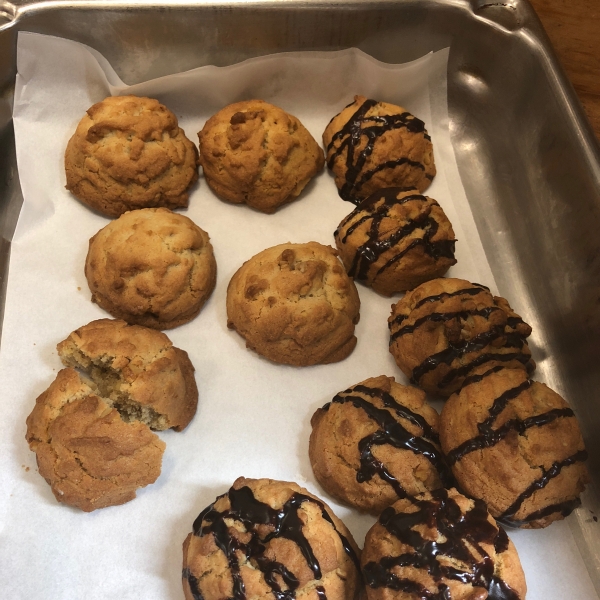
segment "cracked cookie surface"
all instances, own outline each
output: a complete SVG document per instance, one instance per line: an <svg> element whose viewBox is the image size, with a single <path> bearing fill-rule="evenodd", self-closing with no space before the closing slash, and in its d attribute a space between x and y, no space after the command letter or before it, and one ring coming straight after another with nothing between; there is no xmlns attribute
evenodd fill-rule
<svg viewBox="0 0 600 600"><path fill-rule="evenodd" d="M588 481L588 473L584 462L587 457L582 437L575 415L565 400L543 383L530 380L522 369L510 369L497 366L490 368L480 368L464 382L462 388L446 402L441 414L440 433L442 446L458 482L469 496L485 500L493 517L508 525L526 528L540 528L562 519L580 505L579 496Z"/></svg>
<svg viewBox="0 0 600 600"><path fill-rule="evenodd" d="M127 422L134 420L142 421L155 430L174 429L179 432L187 426L195 414L198 400L198 391L194 376L194 368L186 352L174 346L164 333L138 325L130 325L120 320L100 319L92 322L76 330L57 346L58 353L65 366L81 369L93 380L103 397L109 398Z"/></svg>
<svg viewBox="0 0 600 600"><path fill-rule="evenodd" d="M131 211L110 223L91 238L84 271L92 294L92 301L114 316L127 322L157 329L168 329L184 324L195 318L213 290L216 282L216 263L208 234L186 217L164 208Z"/></svg>
<svg viewBox="0 0 600 600"><path fill-rule="evenodd" d="M536 366L526 340L532 329L512 309L506 299L492 295L485 286L460 279L438 278L424 283L406 294L399 302L392 306L392 313L388 320L390 332L390 351L398 366L411 381L429 393L450 396L475 369L485 364L492 366L499 364L532 372Z"/></svg>
<svg viewBox="0 0 600 600"><path fill-rule="evenodd" d="M402 499L384 510L375 524L367 533L362 558L362 566L368 600L525 600L527 588L524 575L515 546L502 528L498 526L487 510L484 502L470 499L458 493L456 489L440 489L409 499Z"/></svg>
<svg viewBox="0 0 600 600"><path fill-rule="evenodd" d="M209 119L199 134L200 160L208 186L221 198L232 203L244 203L262 212L272 213L282 205L295 199L314 176L323 168L324 158L322 149L298 119L275 106L260 100L249 100L228 105Z"/></svg>
<svg viewBox="0 0 600 600"><path fill-rule="evenodd" d="M360 510L377 514L400 498L411 497L423 492L450 485L452 478L439 445L437 412L426 403L424 392L416 388L397 384L392 377L380 376L364 381L336 395L331 402L316 411L311 420L312 430L309 445L309 457L314 474L324 489L339 500Z"/></svg>
<svg viewBox="0 0 600 600"><path fill-rule="evenodd" d="M440 277L456 262L454 255L455 240L453 228L443 210L435 200L420 194L413 188L388 188L376 192L361 202L355 210L342 220L334 235L337 247L348 274L381 294L388 296L411 289L428 280Z"/></svg>
<svg viewBox="0 0 600 600"><path fill-rule="evenodd" d="M355 95L354 102L346 107L330 121L323 134L323 140L328 168L333 172L340 197L356 204L378 190L391 187L413 187L422 192L427 189L436 173L431 140L423 122L400 106Z"/></svg>
<svg viewBox="0 0 600 600"><path fill-rule="evenodd" d="M74 369L68 368L60 371L51 386L37 398L35 406L28 418L26 438L31 450L35 452L40 474L46 479L58 501L88 512L109 506L122 504L135 498L137 489L152 483L159 477L165 444L144 424L138 421L126 423L107 399L100 397L99 391L83 380Z"/></svg>
<svg viewBox="0 0 600 600"><path fill-rule="evenodd" d="M218 600L229 598L233 600L287 598L301 600L353 600L357 595L360 585L359 550L349 531L325 503L296 484L266 479L248 479L241 477L235 481L229 491L200 513L183 545L183 589L187 600Z"/></svg>
<svg viewBox="0 0 600 600"><path fill-rule="evenodd" d="M337 362L347 357L356 346L355 325L358 321L360 302L355 285L345 272L333 248L313 242L302 244L283 244L264 250L243 264L230 281L227 292L227 307L228 327L237 331L246 341L247 347L275 362L297 366L304 366Z"/></svg>
<svg viewBox="0 0 600 600"><path fill-rule="evenodd" d="M68 143L65 154L66 188L79 199L92 208L110 217L117 217L127 211L147 207L160 207L175 208L188 206L188 188L198 179L198 151L179 126L175 115L155 99L133 96L107 97L89 109Z"/></svg>

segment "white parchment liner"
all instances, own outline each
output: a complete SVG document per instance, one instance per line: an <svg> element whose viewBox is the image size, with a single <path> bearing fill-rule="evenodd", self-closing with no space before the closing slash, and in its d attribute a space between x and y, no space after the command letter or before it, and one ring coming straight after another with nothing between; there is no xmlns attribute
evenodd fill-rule
<svg viewBox="0 0 600 600"><path fill-rule="evenodd" d="M310 416L336 393L368 377L385 374L407 383L389 354L387 324L391 301L359 285L362 306L357 348L347 360L333 365L299 368L275 365L245 349L243 339L226 328L225 297L227 282L242 262L266 247L289 241L333 244L333 229L354 207L338 197L331 175L323 171L297 201L270 216L221 202L209 190L203 178L192 191L189 210L182 211L210 234L218 264L217 289L197 319L168 333L175 345L186 350L195 366L200 395L198 414L184 433L160 433L167 444L161 478L130 503L88 514L59 504L36 469L35 460L24 439L26 418L39 394L47 388L61 366L54 346L78 326L108 315L91 303L83 269L89 238L109 222L79 203L65 189L63 158L66 143L88 107L107 96L128 93L156 97L177 114L182 128L195 143L205 120L226 104L243 99L262 98L296 115L319 141L329 119L358 94L402 105L424 121L432 137L438 173L427 194L439 200L456 230L458 263L449 274L495 287L458 174L449 134L446 95L447 49L404 65L383 64L357 50L272 55L224 68L206 67L129 87L123 84L104 58L75 42L21 32L18 43L18 72L14 109L18 164L24 202L12 248L0 362L3 395L0 406L0 583L2 598L68 599L181 599L181 545L198 513L240 475L296 481L329 502L361 544L374 519L336 504L317 486L307 458ZM562 521L545 530L508 532L519 550L528 583L530 600L597 598L568 526Z"/></svg>

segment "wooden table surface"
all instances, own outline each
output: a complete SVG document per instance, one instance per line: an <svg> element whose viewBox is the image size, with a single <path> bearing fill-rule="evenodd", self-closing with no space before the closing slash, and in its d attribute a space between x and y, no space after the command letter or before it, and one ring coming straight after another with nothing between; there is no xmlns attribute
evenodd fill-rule
<svg viewBox="0 0 600 600"><path fill-rule="evenodd" d="M582 103L598 139L600 140L600 0L530 0L538 15L554 47L560 60Z"/></svg>

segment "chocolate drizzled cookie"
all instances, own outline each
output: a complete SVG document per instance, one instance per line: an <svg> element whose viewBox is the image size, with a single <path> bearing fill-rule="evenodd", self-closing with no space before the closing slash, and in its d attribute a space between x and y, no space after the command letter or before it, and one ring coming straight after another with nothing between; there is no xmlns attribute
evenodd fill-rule
<svg viewBox="0 0 600 600"><path fill-rule="evenodd" d="M348 530L323 502L295 484L264 479L258 480L239 478L228 491L199 514L183 546L183 588L187 600L241 600L260 599L292 600L299 598L310 600L352 600L357 593L360 579L359 551Z"/></svg>
<svg viewBox="0 0 600 600"><path fill-rule="evenodd" d="M313 430L310 438L309 453L311 464L317 480L328 493L355 508L377 514L399 498L412 497L422 492L451 485L453 480L440 449L438 434L438 413L426 403L424 392L416 388L400 385L392 377L382 376L366 380L336 395L331 402L316 411L311 420Z"/></svg>
<svg viewBox="0 0 600 600"><path fill-rule="evenodd" d="M331 120L323 134L327 165L333 171L340 196L345 200L358 204L363 199L379 189L391 187L413 187L422 192L429 186L436 172L431 141L423 122L400 106L365 98L356 95L354 101Z"/></svg>
<svg viewBox="0 0 600 600"><path fill-rule="evenodd" d="M574 412L560 396L542 383L530 380L522 369L509 369L498 365L491 368L481 368L464 381L462 388L447 401L441 415L441 442L458 482L469 495L484 500L495 518L508 525L529 528L544 527L570 514L580 503L579 496L588 481L587 469L583 462L588 457Z"/></svg>
<svg viewBox="0 0 600 600"><path fill-rule="evenodd" d="M452 227L443 210L436 201L419 193L415 188L387 188L376 192L361 202L356 209L342 221L334 234L337 247L348 274L355 279L371 287L377 292L388 296L411 289L428 280L442 276L456 261L454 257L455 238Z"/></svg>
<svg viewBox="0 0 600 600"><path fill-rule="evenodd" d="M392 309L392 313L388 320L390 332L390 351L400 368L411 381L431 393L448 396L460 388L463 381L478 367L484 365L494 366L498 364L531 372L536 368L526 340L532 329L512 309L504 298L493 296L485 286L459 279L441 278L424 283L405 295Z"/></svg>
<svg viewBox="0 0 600 600"><path fill-rule="evenodd" d="M488 512L484 502L466 498L453 489L440 489L411 500L403 499L383 511L378 521L367 534L362 560L368 600L445 600L457 598L486 598L490 600L524 600L526 592L525 579L515 547Z"/></svg>

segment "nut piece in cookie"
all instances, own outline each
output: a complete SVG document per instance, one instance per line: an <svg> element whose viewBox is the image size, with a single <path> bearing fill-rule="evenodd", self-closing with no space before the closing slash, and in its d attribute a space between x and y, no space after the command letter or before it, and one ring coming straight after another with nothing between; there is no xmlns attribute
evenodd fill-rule
<svg viewBox="0 0 600 600"><path fill-rule="evenodd" d="M423 122L401 107L355 95L355 100L331 120L323 134L327 165L334 175L340 198L357 204L379 189L394 187L413 187L422 192L428 188L436 172L431 141Z"/></svg>
<svg viewBox="0 0 600 600"><path fill-rule="evenodd" d="M231 279L227 292L227 307L228 327L237 331L246 341L246 346L276 363L303 366L336 362L346 358L357 344L354 330L359 318L360 301L355 285L345 272L333 248L313 242L302 244L283 244L264 250L244 263Z"/></svg>
<svg viewBox="0 0 600 600"><path fill-rule="evenodd" d="M377 514L400 498L411 497L423 492L452 485L452 476L440 449L438 435L438 413L425 401L425 393L419 389L398 384L391 377L382 376L366 380L336 395L331 402L316 411L311 420L312 430L309 446L309 455L314 474L324 489L334 497L355 508Z"/></svg>
<svg viewBox="0 0 600 600"><path fill-rule="evenodd" d="M453 489L440 489L411 499L402 499L384 510L375 524L367 534L361 560L368 600L421 600L427 598L433 600L451 599L472 600L478 599L524 600L526 595L525 578L516 549L502 528L498 526L487 510L484 502L467 498Z"/></svg>
<svg viewBox="0 0 600 600"><path fill-rule="evenodd" d="M66 188L85 204L109 217L116 217L130 210L149 207L179 208L188 205L188 189L198 178L197 159L198 153L194 144L187 139L174 114L155 99L131 96L109 97L92 106L77 127L67 146L65 156Z"/></svg>
<svg viewBox="0 0 600 600"><path fill-rule="evenodd" d="M164 333L138 325L130 325L120 320L101 319L90 323L76 330L57 346L58 353L64 365L85 371L98 388L100 395L111 400L112 406L118 410L125 422L140 421L155 430L174 429L179 432L187 426L195 414L198 400L198 391L194 376L194 368L186 352L174 346Z"/></svg>
<svg viewBox="0 0 600 600"><path fill-rule="evenodd" d="M37 398L35 407L28 417L26 438L31 450L35 452L40 474L46 479L58 501L88 512L109 506L122 504L135 498L137 489L152 483L159 477L165 444L144 423L137 421L125 422L109 400L101 397L93 383L83 381L74 369L62 369L49 388Z"/></svg>
<svg viewBox="0 0 600 600"><path fill-rule="evenodd" d="M459 484L470 496L484 500L493 516L506 525L528 528L541 528L565 517L580 504L579 496L588 481L588 474L584 461L588 457L574 412L559 395L542 383L530 380L522 369L512 369L496 366L491 368L482 367L464 382L462 388L447 401L442 411L440 429L442 446Z"/></svg>
<svg viewBox="0 0 600 600"><path fill-rule="evenodd" d="M439 278L422 284L405 295L392 309L388 322L390 333L390 351L399 367L411 381L430 393L448 396L459 389L463 381L478 367L484 365L494 366L500 364L513 368L521 368L531 372L536 368L526 341L532 330L512 309L504 298L493 296L485 286L459 279Z"/></svg>
<svg viewBox="0 0 600 600"><path fill-rule="evenodd" d="M90 241L85 267L85 273L92 295L92 301L115 317L130 323L158 329L169 329L191 321L198 313L212 292L216 282L216 263L208 234L188 218L164 208L136 210L126 213L99 231Z"/></svg>
<svg viewBox="0 0 600 600"><path fill-rule="evenodd" d="M356 209L342 221L334 234L336 245L349 275L381 294L388 296L411 289L424 282L442 276L456 261L454 254L455 239L452 227L443 210L435 200L420 194L416 189L388 188L376 192L360 203Z"/></svg>
<svg viewBox="0 0 600 600"><path fill-rule="evenodd" d="M287 598L301 598L305 600L352 600L357 597L360 586L359 550L350 533L326 504L296 484L265 479L238 478L229 491L200 513L183 545L183 587L186 600L220 600L228 598L233 600Z"/></svg>
<svg viewBox="0 0 600 600"><path fill-rule="evenodd" d="M226 106L208 120L199 135L200 149L200 160L207 183L217 196L226 201L238 204L243 203L265 213L272 213L282 205L295 199L309 182L324 166L323 151L308 131L297 118L277 107L261 100L248 100Z"/></svg>

